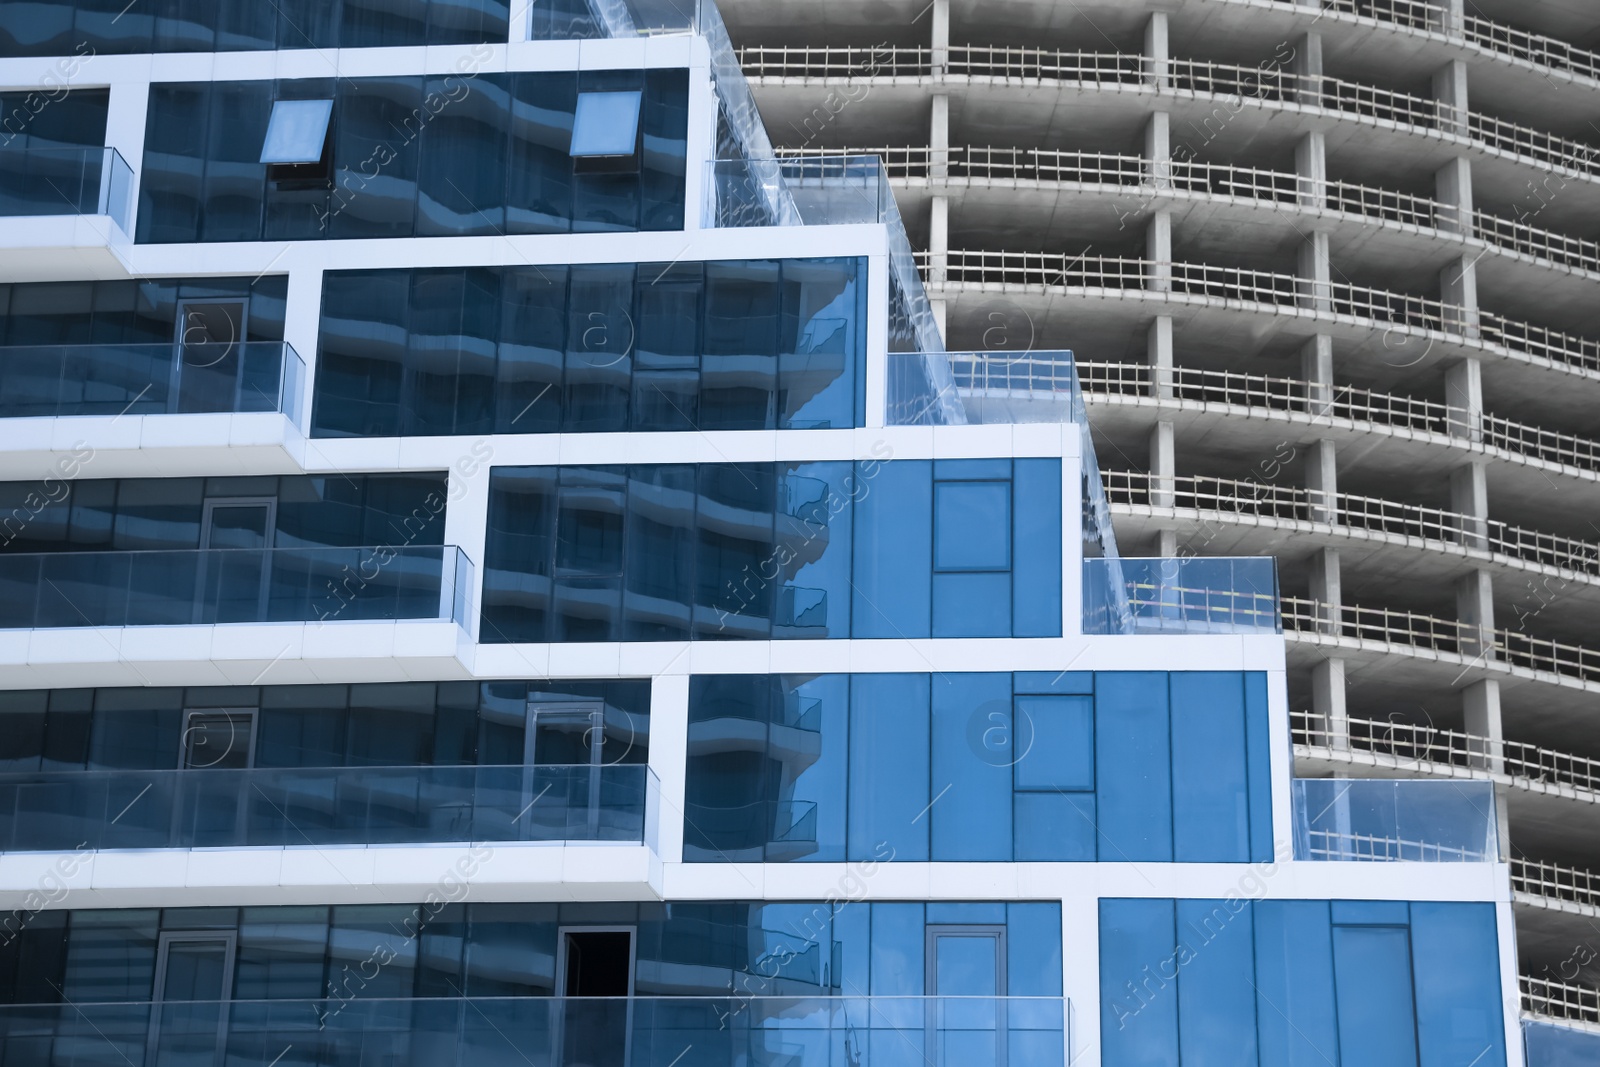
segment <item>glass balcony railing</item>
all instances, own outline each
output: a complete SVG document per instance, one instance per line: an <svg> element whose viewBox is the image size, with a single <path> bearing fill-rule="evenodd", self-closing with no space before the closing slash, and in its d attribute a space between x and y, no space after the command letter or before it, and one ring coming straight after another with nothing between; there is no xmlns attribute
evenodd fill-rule
<svg viewBox="0 0 1600 1067"><path fill-rule="evenodd" d="M1495 862L1499 857L1496 805L1491 782L1360 779L1295 779L1293 786L1297 860L1358 861Z"/></svg>
<svg viewBox="0 0 1600 1067"><path fill-rule="evenodd" d="M465 625L471 618L472 563L454 546L369 547L0 553L0 629L174 625L235 623L403 620L451 620Z"/></svg>
<svg viewBox="0 0 1600 1067"><path fill-rule="evenodd" d="M74 1067L157 1067L222 1063L306 1067L437 1067L442 1064L469 1064L473 1067L773 1067L869 1064L873 1067L925 1067L929 1064L1065 1063L1068 1010L1064 998L984 997L744 997L568 997L191 1001L116 1004L84 1003L0 1007L0 1065L70 1064Z"/></svg>
<svg viewBox="0 0 1600 1067"><path fill-rule="evenodd" d="M28 772L0 774L0 851L71 851L78 848L109 849L190 848L463 842L582 841L645 842L646 795L660 789L645 765L576 766L428 766Z"/></svg>
<svg viewBox="0 0 1600 1067"><path fill-rule="evenodd" d="M1522 1024L1526 1066L1531 1067L1591 1067L1600 1062L1600 1029L1582 1029L1543 1022L1524 1020Z"/></svg>
<svg viewBox="0 0 1600 1067"><path fill-rule="evenodd" d="M152 414L281 412L301 427L302 391L307 374L304 362L292 346L281 342L220 342L204 344L105 344L16 346L0 347L0 418L144 415Z"/></svg>
<svg viewBox="0 0 1600 1067"><path fill-rule="evenodd" d="M0 149L0 216L107 215L127 234L132 234L133 178L131 167L115 149L98 147Z"/></svg>
<svg viewBox="0 0 1600 1067"><path fill-rule="evenodd" d="M1273 557L1196 557L1180 558L1102 558L1083 561L1083 631L1089 634L1208 634L1281 633L1276 566Z"/></svg>

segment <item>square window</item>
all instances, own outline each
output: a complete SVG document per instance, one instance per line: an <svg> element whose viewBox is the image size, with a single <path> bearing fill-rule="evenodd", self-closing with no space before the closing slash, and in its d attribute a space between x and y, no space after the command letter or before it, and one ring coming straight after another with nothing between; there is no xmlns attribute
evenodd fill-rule
<svg viewBox="0 0 1600 1067"><path fill-rule="evenodd" d="M270 164L315 164L323 158L333 100L281 100L275 101L261 153L260 162Z"/></svg>
<svg viewBox="0 0 1600 1067"><path fill-rule="evenodd" d="M1004 571L1010 568L1011 523L1011 488L1008 482L950 482L937 484L935 488L934 562L936 571Z"/></svg>
<svg viewBox="0 0 1600 1067"><path fill-rule="evenodd" d="M628 91L584 92L579 94L574 118L570 154L574 158L617 157L635 155L642 98L640 90Z"/></svg>
<svg viewBox="0 0 1600 1067"><path fill-rule="evenodd" d="M1095 787L1095 757L1093 699L1088 696L1017 696L1015 700L1014 729L1019 745L1025 746L1015 765L1015 786L1016 790L1093 791Z"/></svg>

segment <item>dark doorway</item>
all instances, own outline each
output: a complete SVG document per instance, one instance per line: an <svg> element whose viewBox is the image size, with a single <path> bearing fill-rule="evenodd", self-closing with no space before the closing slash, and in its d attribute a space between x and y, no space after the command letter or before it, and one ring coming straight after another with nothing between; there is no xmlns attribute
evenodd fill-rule
<svg viewBox="0 0 1600 1067"><path fill-rule="evenodd" d="M562 1017L559 1063L564 1067L626 1067L631 1033L631 1002L634 958L633 929L567 929L562 931L560 990L566 1001Z"/></svg>

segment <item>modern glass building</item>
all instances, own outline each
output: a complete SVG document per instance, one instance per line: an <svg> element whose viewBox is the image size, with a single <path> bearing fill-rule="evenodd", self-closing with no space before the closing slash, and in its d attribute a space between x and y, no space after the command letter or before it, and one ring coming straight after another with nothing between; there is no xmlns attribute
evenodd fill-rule
<svg viewBox="0 0 1600 1067"><path fill-rule="evenodd" d="M1278 575L1271 556L1123 557L1070 351L1046 353L1059 401L1031 406L957 376L975 355L947 352L885 170L876 158L777 159L717 10L632 0L510 7L502 0L256 5L0 1L0 582L0 1064L4 1067L983 1067L1286 1064L1515 1067L1588 1062L1595 1039L1578 1028L1522 1027L1512 891L1491 782L1297 778Z"/></svg>

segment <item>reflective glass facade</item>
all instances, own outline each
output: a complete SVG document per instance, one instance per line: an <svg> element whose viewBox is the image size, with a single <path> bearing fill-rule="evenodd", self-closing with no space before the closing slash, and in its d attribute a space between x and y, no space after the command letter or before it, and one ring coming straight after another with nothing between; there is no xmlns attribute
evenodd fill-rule
<svg viewBox="0 0 1600 1067"><path fill-rule="evenodd" d="M1061 463L1057 460L874 461L654 466L496 468L491 483L481 639L484 643L898 637L1051 637L1061 633Z"/></svg>
<svg viewBox="0 0 1600 1067"><path fill-rule="evenodd" d="M1220 673L1066 673L699 676L692 679L684 830L686 862L882 860L884 843L900 861L1074 861L1237 862L1270 860L1273 853L1265 675Z"/></svg>
<svg viewBox="0 0 1600 1067"><path fill-rule="evenodd" d="M325 275L313 434L320 436L413 436L439 434L791 429L860 426L864 415L866 261L837 259L335 272Z"/></svg>
<svg viewBox="0 0 1600 1067"><path fill-rule="evenodd" d="M413 46L505 41L509 12L508 0L280 0L266 5L244 0L142 0L132 5L96 0L35 0L0 5L0 56L63 56L107 54Z"/></svg>
<svg viewBox="0 0 1600 1067"><path fill-rule="evenodd" d="M482 73L470 59L448 75L262 82L162 83L151 86L136 240L154 243L454 236L682 229L684 225L687 77L684 70ZM601 169L585 168L570 155L573 117L579 91L642 90L641 145L635 158ZM326 166L281 172L260 161L276 99L333 99Z"/></svg>
<svg viewBox="0 0 1600 1067"><path fill-rule="evenodd" d="M1442 1067L1449 1064L1505 1062L1506 1051L1499 978L1496 917L1493 905L1391 901L1274 901L1233 897L1226 900L1103 900L1100 909L1103 1062L1106 1067L1191 1067L1198 1064L1324 1065L1339 1067ZM1240 893L1259 894L1259 880Z"/></svg>

